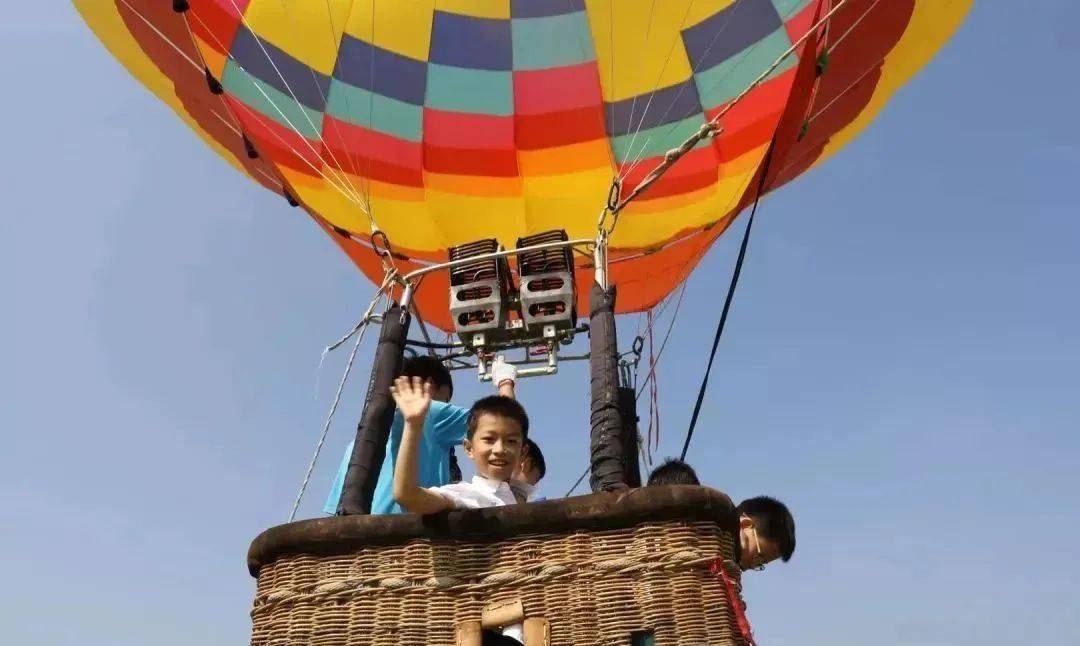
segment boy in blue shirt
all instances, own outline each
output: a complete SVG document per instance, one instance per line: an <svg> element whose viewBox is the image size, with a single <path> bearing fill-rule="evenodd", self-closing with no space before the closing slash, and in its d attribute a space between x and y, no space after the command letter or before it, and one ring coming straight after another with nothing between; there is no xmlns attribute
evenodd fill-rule
<svg viewBox="0 0 1080 646"><path fill-rule="evenodd" d="M450 372L438 358L429 356L418 356L404 360L402 376L416 377L433 385L432 401L425 420L419 450L418 473L420 487L433 487L451 483L450 452L465 439L467 432L466 424L469 410L449 403L453 393L453 384ZM384 459L374 493L371 508L371 514L405 513L392 496L393 472L403 433L404 421L400 411L395 411ZM354 441L349 441L323 510L328 515L336 514L353 448ZM511 398L515 395L516 367L497 356L492 368L493 381L500 394Z"/></svg>

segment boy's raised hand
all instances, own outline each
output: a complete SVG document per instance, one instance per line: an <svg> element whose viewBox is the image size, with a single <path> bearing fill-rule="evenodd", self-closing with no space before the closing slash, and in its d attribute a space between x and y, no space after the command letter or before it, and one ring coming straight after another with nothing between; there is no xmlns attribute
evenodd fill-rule
<svg viewBox="0 0 1080 646"><path fill-rule="evenodd" d="M391 388L391 393L398 409L401 413L405 422L409 424L423 424L432 401L434 387L431 381L425 381L419 377L400 376L395 380L395 384Z"/></svg>

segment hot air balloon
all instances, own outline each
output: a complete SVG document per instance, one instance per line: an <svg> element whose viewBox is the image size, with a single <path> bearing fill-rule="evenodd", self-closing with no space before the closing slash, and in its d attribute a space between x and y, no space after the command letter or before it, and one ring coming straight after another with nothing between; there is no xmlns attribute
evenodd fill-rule
<svg viewBox="0 0 1080 646"><path fill-rule="evenodd" d="M483 344L548 342L547 354L581 328L578 315L592 314L590 341L594 373L615 381L614 314L650 310L684 281L713 243L747 206L829 158L868 126L894 93L934 56L962 22L972 0L191 0L73 0L89 26L122 64L235 169L307 212L373 283L399 288L399 307L382 316L382 335L398 357L377 357L371 392L385 390L399 363L405 332L386 322L412 314L444 331L456 331L484 368ZM253 544L249 565L259 578L253 644L456 643L478 643L479 627L500 611L534 623L524 643L748 643L732 558L733 508L726 496L706 490L660 491L629 500L610 494L452 518L441 532L416 518L361 516L306 521L272 529ZM364 424L378 426L388 404L386 396L367 405ZM597 433L594 420L594 489L611 489L597 473ZM609 396L604 424L622 426ZM623 447L600 459L624 460L634 449ZM511 608L487 612L480 597ZM462 548L476 558L455 561ZM625 472L610 480L625 488Z"/></svg>

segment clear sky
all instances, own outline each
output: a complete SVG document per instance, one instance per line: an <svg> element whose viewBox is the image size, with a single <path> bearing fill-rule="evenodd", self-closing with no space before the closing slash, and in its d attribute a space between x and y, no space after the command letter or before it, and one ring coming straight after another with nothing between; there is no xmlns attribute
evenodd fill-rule
<svg viewBox="0 0 1080 646"><path fill-rule="evenodd" d="M792 562L746 578L750 618L762 644L994 645L1080 643L1076 606L1080 413L1080 220L1075 196L1080 174L1080 135L1077 128L1080 5L1072 0L981 0L950 46L896 98L869 131L832 161L764 202L690 459L708 483L738 499L765 492L786 500L797 517L798 548ZM246 642L253 585L243 565L248 542L263 528L286 520L345 357L330 358L315 392L320 348L354 322L371 288L307 217L230 170L110 58L69 6L23 2L6 8L0 27L0 59L6 60L0 162L0 431L0 638L9 645L231 645ZM737 245L737 233L722 240L694 275L661 372L661 457L679 449ZM581 366L519 388L549 459L547 495L562 495L583 468L587 453L586 374ZM313 517L359 412L364 374L351 385L301 513ZM458 381L463 402L484 391L465 373Z"/></svg>

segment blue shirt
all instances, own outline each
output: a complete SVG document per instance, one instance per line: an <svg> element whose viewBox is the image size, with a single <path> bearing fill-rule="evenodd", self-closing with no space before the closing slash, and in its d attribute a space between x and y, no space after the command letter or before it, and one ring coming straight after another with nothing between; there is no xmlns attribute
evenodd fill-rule
<svg viewBox="0 0 1080 646"><path fill-rule="evenodd" d="M467 433L466 425L468 409L433 400L425 421L419 451L418 472L419 486L424 488L447 485L450 481L449 458L450 449L462 443ZM406 513L393 498L392 491L394 467L402 440L404 421L399 411L395 411L385 455L374 493L371 510L372 514ZM336 513L353 449L354 441L349 441L323 510L327 514L332 515Z"/></svg>

